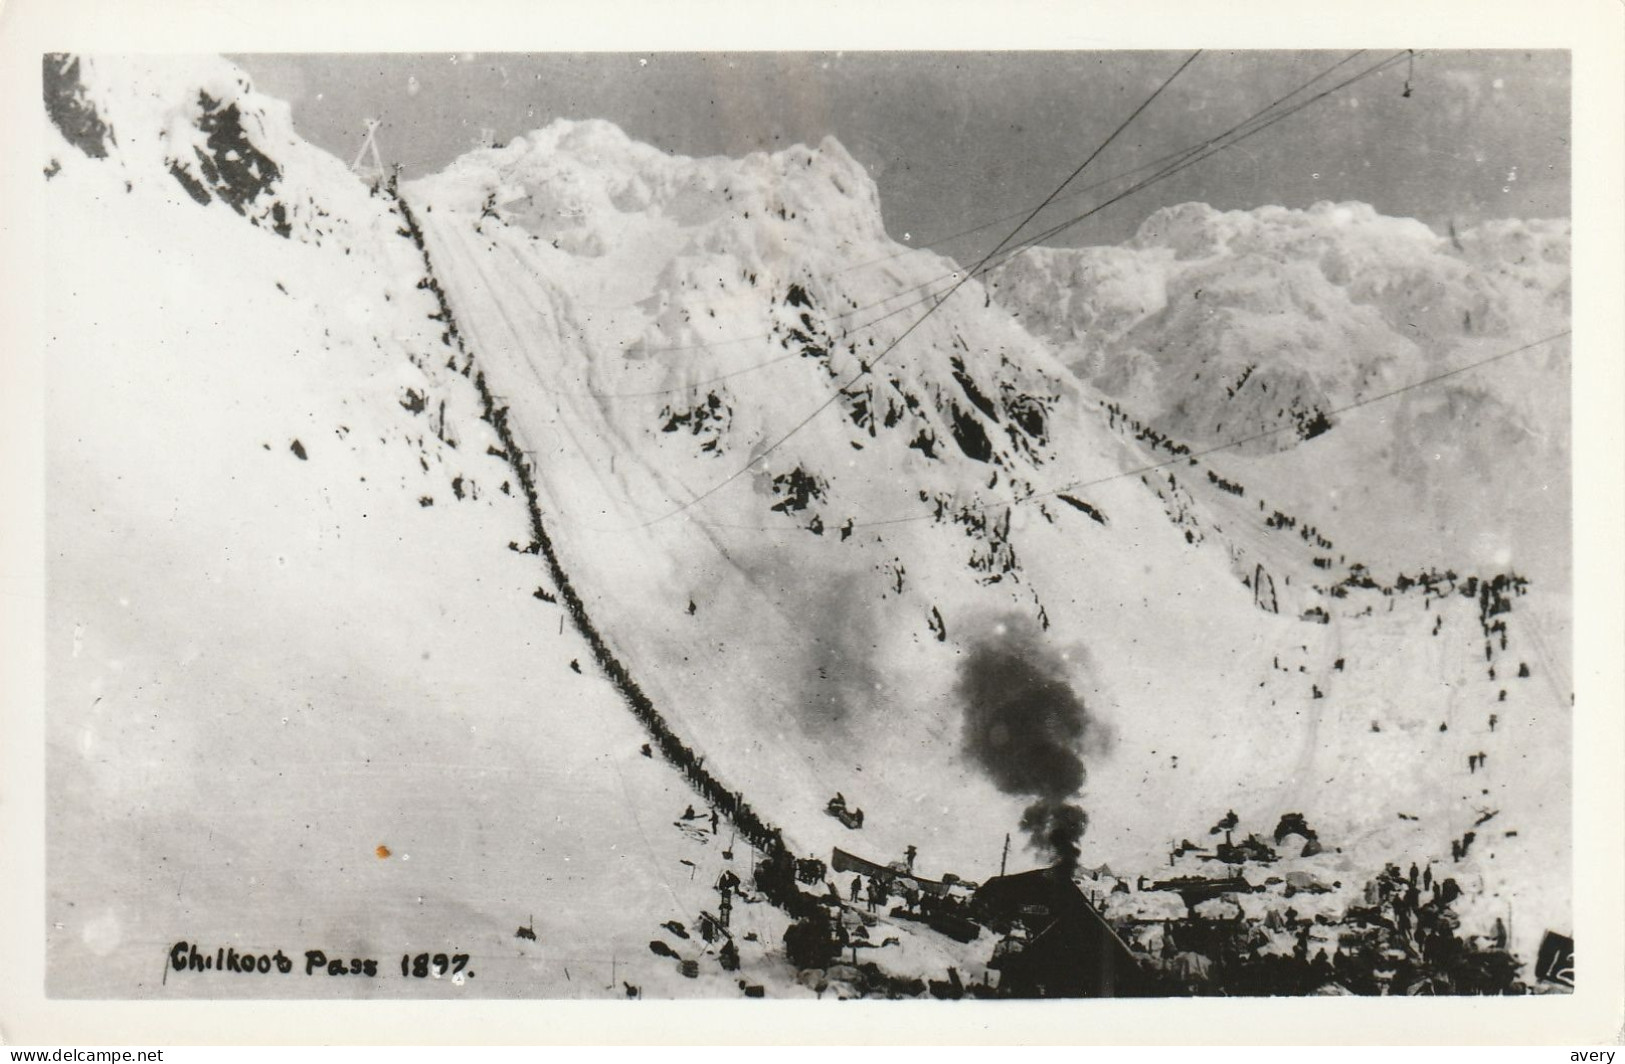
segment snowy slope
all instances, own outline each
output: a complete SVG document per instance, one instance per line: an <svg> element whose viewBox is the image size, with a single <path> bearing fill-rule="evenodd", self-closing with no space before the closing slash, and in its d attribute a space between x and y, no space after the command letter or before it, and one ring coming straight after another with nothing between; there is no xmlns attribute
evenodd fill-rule
<svg viewBox="0 0 1625 1064"><path fill-rule="evenodd" d="M1386 589L1349 582L1355 555L1320 567L1321 540L1276 518L1290 503L1224 491L1191 465L1135 472L1169 458L972 282L906 336L922 284L957 268L947 260L892 256L873 183L835 141L737 160L672 158L597 122L557 124L408 186L399 205L296 137L286 113L225 62L97 59L47 65L46 197L63 234L51 257L50 427L50 957L55 994L299 994L313 990L161 971L173 942L381 957L421 950L472 953L476 978L427 992L541 996L739 993L737 978L804 995L778 948L786 917L764 903L735 908L743 969L725 974L699 940L662 929L714 906L716 875L753 857L729 827L674 823L698 795L665 759L645 756L632 684L715 782L742 796L799 856L841 847L885 863L916 846L920 871L986 879L1012 831L1012 867L1049 862L1070 845L1068 808L1087 810L1082 860L1155 870L1172 838L1202 831L1227 809L1266 827L1288 811L1308 816L1351 890L1389 860L1441 859L1475 826L1480 843L1451 871L1471 888L1480 925L1515 900L1523 952L1544 927L1567 927L1567 686L1521 620L1533 597L1459 574ZM985 953L909 924L872 958L899 974L978 976ZM397 976L346 984L356 996L426 992ZM867 814L855 833L822 811L836 791ZM691 982L650 941L703 963Z"/></svg>
<svg viewBox="0 0 1625 1064"><path fill-rule="evenodd" d="M995 274L993 297L1051 343L1078 374L1156 429L1199 449L1244 440L1217 462L1296 512L1338 530L1338 539L1383 572L1419 565L1514 568L1560 590L1569 583L1569 353L1567 337L1410 393L1377 409L1336 413L1347 406L1517 348L1568 329L1570 277L1568 221L1497 221L1441 237L1414 220L1383 217L1359 202L1224 212L1194 203L1157 211L1123 247L1030 250Z"/></svg>
<svg viewBox="0 0 1625 1064"><path fill-rule="evenodd" d="M1516 574L1529 580L1506 616L1462 625L1460 656L1480 628L1483 679L1491 682L1498 731L1484 717L1471 741L1445 758L1470 756L1478 739L1508 747L1522 767L1540 765L1541 781L1525 780L1523 801L1546 812L1553 838L1518 857L1524 882L1536 883L1566 864L1566 796L1548 781L1567 778L1570 620L1569 343L1568 328L1568 222L1492 222L1442 238L1414 221L1381 217L1363 204L1322 204L1303 212L1275 207L1221 213L1198 203L1158 211L1124 247L1029 250L993 275L993 298L1053 345L1074 371L1102 391L1110 423L1142 445L1148 465L1196 451L1186 470L1157 473L1159 492L1191 534L1227 551L1261 599L1293 612L1314 609L1325 590L1341 586L1348 597L1320 604L1331 610L1403 610L1417 574ZM1432 666L1396 668L1394 685L1364 700L1375 736L1384 707L1410 703L1416 678L1450 666L1442 655ZM1479 817L1500 808L1497 789L1471 770L1458 799L1480 801ZM1430 640L1447 636L1451 622L1429 618ZM1445 378L1386 400L1380 396L1441 375ZM1368 652L1393 654L1393 645L1364 638ZM1361 584L1384 584L1383 598L1374 602ZM1522 734L1503 738L1510 719Z"/></svg>
<svg viewBox="0 0 1625 1064"><path fill-rule="evenodd" d="M51 993L73 996L424 996L620 996L624 980L652 995L740 993L711 958L695 983L647 946L663 938L684 958L701 958L703 943L672 938L658 926L714 907L725 842L671 826L696 795L668 764L638 754L647 737L612 686L590 669L584 641L536 591L555 592L537 558L507 548L529 537L529 516L470 381L453 368L420 257L389 203L293 134L285 107L256 93L223 61L86 59L73 66L46 59L52 117L44 198L59 237L50 256L49 441L49 956ZM166 971L162 964L176 941L259 954L280 949L297 963L290 977ZM737 976L797 993L784 964L761 951L782 934L782 916L759 904L740 907L738 921L761 932ZM470 953L466 977L424 983L398 974L401 954ZM304 978L304 950L379 960L378 978ZM218 183L227 154L254 164ZM239 131L211 144L206 127Z"/></svg>
<svg viewBox="0 0 1625 1064"><path fill-rule="evenodd" d="M1317 567L1319 544L1203 480L1189 488L1184 469L1116 477L1169 455L1149 449L973 283L889 350L919 314L893 313L955 264L925 256L897 257L880 224L873 185L834 141L741 160L677 158L632 142L606 123L556 123L501 148L482 150L405 189L457 318L530 453L556 523L554 538L605 631L720 773L767 811L799 853L841 846L884 860L915 844L922 869L983 878L993 869L1000 839L1035 798L1069 799L1078 768L1086 773L1084 860L1157 866L1170 840L1234 808L1256 823L1300 810L1337 841L1351 882L1392 860L1443 855L1492 805L1510 832L1462 861L1461 876L1481 874L1485 906L1518 897L1525 950L1542 927L1566 924L1566 811L1567 703L1554 691L1505 679L1529 644L1495 645L1469 569L1429 592L1344 586L1356 557ZM1054 752L1030 733L1070 750L1050 774L1012 770L1010 756ZM1038 676L1070 690L1033 721L1020 712ZM821 813L837 790L869 814L858 835ZM982 732L979 705L1003 682L1015 693L1004 719ZM1267 609L1254 585L1268 569L1281 592ZM1500 699L1520 697L1515 726ZM1028 860L1050 859L1040 837Z"/></svg>

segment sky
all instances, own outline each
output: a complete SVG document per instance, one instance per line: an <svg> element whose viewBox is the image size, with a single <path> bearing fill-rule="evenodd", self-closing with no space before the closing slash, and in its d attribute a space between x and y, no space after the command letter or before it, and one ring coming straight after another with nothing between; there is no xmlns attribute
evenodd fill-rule
<svg viewBox="0 0 1625 1064"><path fill-rule="evenodd" d="M1188 51L1040 52L265 54L233 56L263 91L290 102L298 131L348 163L356 156L367 116L383 119L378 142L385 164L400 164L409 178L436 171L475 145L487 128L499 143L559 118L612 120L634 138L681 155L738 155L836 137L878 182L887 229L895 239L965 258L986 250L1082 162L1191 55ZM1570 67L1566 51L1444 51L1423 54L1343 89L1234 147L1102 210L1048 243L1080 245L1120 243L1159 207L1196 200L1224 209L1354 200L1443 229L1493 218L1567 217L1570 209ZM1071 189L1107 178L1216 135L1350 54L1346 52L1214 52L1203 52L1099 154ZM1304 99L1401 50L1383 48L1354 58L1294 100ZM1105 191L1058 202L1039 222L1062 221L1099 203ZM1005 215L1013 220L945 243L941 238Z"/></svg>

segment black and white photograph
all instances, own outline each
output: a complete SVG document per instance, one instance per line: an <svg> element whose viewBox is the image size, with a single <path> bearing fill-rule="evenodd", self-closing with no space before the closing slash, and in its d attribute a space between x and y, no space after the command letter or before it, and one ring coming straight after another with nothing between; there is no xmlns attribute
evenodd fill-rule
<svg viewBox="0 0 1625 1064"><path fill-rule="evenodd" d="M35 109L43 402L43 992L49 1000L935 1000L945 1011L1003 999L1573 996L1592 972L1574 903L1590 840L1576 830L1576 563L1574 55L1566 49L1415 47L1392 25L1369 47L931 49L40 51Z"/></svg>

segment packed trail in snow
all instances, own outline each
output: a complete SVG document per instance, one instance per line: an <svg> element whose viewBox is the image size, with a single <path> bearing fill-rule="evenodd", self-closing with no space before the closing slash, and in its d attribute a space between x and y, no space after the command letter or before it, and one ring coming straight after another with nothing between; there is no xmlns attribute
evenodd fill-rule
<svg viewBox="0 0 1625 1064"><path fill-rule="evenodd" d="M835 139L737 158L690 158L635 141L609 122L560 120L416 179L357 174L295 134L289 111L224 61L46 56L47 192L65 231L52 255L50 711L51 989L66 996L331 996L303 973L305 953L383 960L383 975L343 981L351 996L468 994L479 996L1063 996L1085 994L1486 992L1533 987L1547 931L1569 931L1568 222L1491 222L1445 236L1355 203L1223 212L1196 203L1154 212L1123 247L1027 250L977 270L891 239L872 177ZM212 978L192 950L292 955L301 978Z"/></svg>

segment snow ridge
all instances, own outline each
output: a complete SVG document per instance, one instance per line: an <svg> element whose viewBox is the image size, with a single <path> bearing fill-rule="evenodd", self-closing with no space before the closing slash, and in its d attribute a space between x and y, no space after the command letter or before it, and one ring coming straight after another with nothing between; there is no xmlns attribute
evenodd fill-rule
<svg viewBox="0 0 1625 1064"><path fill-rule="evenodd" d="M1569 585L1567 541L1569 465L1569 221L1494 221L1441 236L1415 220L1383 217L1366 204L1325 202L1302 211L1276 207L1224 212L1195 202L1157 211L1123 247L1029 250L998 272L991 287L995 300L1050 343L1073 370L1128 415L1197 449L1225 448L1220 467L1328 527L1374 564L1396 570L1421 564L1521 570L1558 589ZM1440 381L1367 410L1337 411L1536 342L1514 358ZM1409 544L1383 529L1409 532Z"/></svg>
<svg viewBox="0 0 1625 1064"><path fill-rule="evenodd" d="M94 299L133 292L131 320L112 326L63 302L62 409L122 410L105 377L167 417L141 420L158 467L139 469L94 425L84 455L59 439L52 451L83 500L119 499L142 546L213 602L186 559L239 549L226 513L252 514L314 576L283 592L274 612L447 617L448 656L404 622L376 645L342 626L332 671L372 664L333 701L301 673L289 685L349 711L323 720L325 739L354 739L347 772L382 789L373 759L412 766L432 747L517 774L451 788L439 838L480 840L470 910L492 954L508 955L512 930L484 925L537 893L600 915L613 942L645 955L647 912L666 907L686 921L711 902L721 842L680 824L651 841L638 817L697 792L725 808L732 783L739 821L782 867L838 846L884 864L914 849L923 875L983 879L1032 798L1077 798L1088 813L1081 863L1162 868L1170 839L1218 818L1265 828L1294 815L1315 825L1321 852L1287 858L1290 873L1328 880L1330 913L1391 860L1448 861L1475 927L1517 898L1523 935L1566 922L1567 819L1565 679L1532 627L1510 628L1504 613L1562 604L1513 557L1491 567L1409 556L1293 484L1352 490L1325 448L1368 439L1353 416L1280 452L1191 463L1178 410L1142 411L1074 374L972 280L881 363L874 361L913 319L898 309L957 266L888 241L871 182L834 141L736 160L670 158L601 123L563 123L465 158L395 201L304 144L232 67L94 59L56 66L49 193L86 219L60 257ZM1193 337L1205 386L1236 352L1321 345L1327 365L1235 367L1224 408L1192 391L1186 421L1265 417L1264 382L1312 427L1328 401L1431 349L1377 343L1395 330L1377 305L1421 309L1326 218L1285 220L1265 237L1196 210L1148 228L1147 247L1099 253L1124 275L1123 294L1099 284L1092 327L1134 339ZM1033 647L1033 671L1084 707L1086 734L1060 729L1069 795L993 776L967 752L965 691L1003 690L966 672L998 647ZM1459 240L1498 280L1459 280L1476 325L1515 297L1551 309L1562 239L1493 226ZM215 753L242 738L312 780L265 699L221 669L228 690L164 705L169 729ZM144 643L186 628L175 619L110 641L108 656L139 661L123 681L65 657L71 695L117 691L112 729L138 696L190 677ZM188 456L201 448L295 501L280 508L221 473L177 544L154 498L190 492ZM928 932L901 934L895 964L937 972L969 955ZM101 537L60 571L92 588L113 521L66 510ZM54 755L82 783L98 776L71 753L84 710L63 703ZM1504 399L1457 390L1406 412L1411 426ZM484 747L462 733L409 747L399 736L472 722L515 734ZM419 911L400 897L363 916L368 936L386 940ZM1136 301L1132 291L1187 285L1214 314ZM279 861L305 844L285 823L247 818ZM1430 327L1447 355L1500 337L1458 337L1453 302ZM421 552L432 578L394 582L380 567L400 552ZM223 699L249 708L216 731L182 712ZM87 590L65 598L100 626L120 614ZM745 919L776 945L783 912L741 905ZM836 791L868 813L860 830L824 812ZM1253 917L1282 900L1263 877L1243 898ZM526 555L542 555L572 631L560 619ZM1048 863L1058 847L1041 832L1014 860ZM333 889L366 898L360 876L406 875L371 864ZM667 520L656 520L734 471L729 485ZM789 424L826 401L829 409L770 452ZM1032 295L1027 315L1092 293ZM434 901L452 922L465 903L442 884ZM510 800L518 779L537 779L534 806ZM1367 220L1391 239L1425 243L1415 231ZM325 650L277 628L293 656ZM152 744L130 723L113 733L143 752ZM226 759L261 789L291 787ZM229 396L234 417L220 417L197 396ZM639 979L682 978L645 960ZM560 988L532 970L511 984ZM460 634L483 620L489 649ZM553 929L578 946L593 928ZM164 593L143 587L143 618ZM665 760L637 754L652 734ZM1279 462L1321 463L1289 477Z"/></svg>
<svg viewBox="0 0 1625 1064"><path fill-rule="evenodd" d="M1071 368L1102 390L1180 437L1205 445L1274 428L1287 416L1299 421L1413 379L1416 371L1449 367L1451 351L1467 339L1530 340L1567 322L1569 223L1504 221L1441 237L1417 221L1381 217L1367 204L1325 202L1303 211L1274 207L1225 212L1194 203L1159 210L1122 247L1030 250L1000 271L993 292L1031 328L1059 345ZM1290 435L1248 445L1254 453L1292 445ZM1521 414L1520 389L1505 389L1499 397Z"/></svg>

